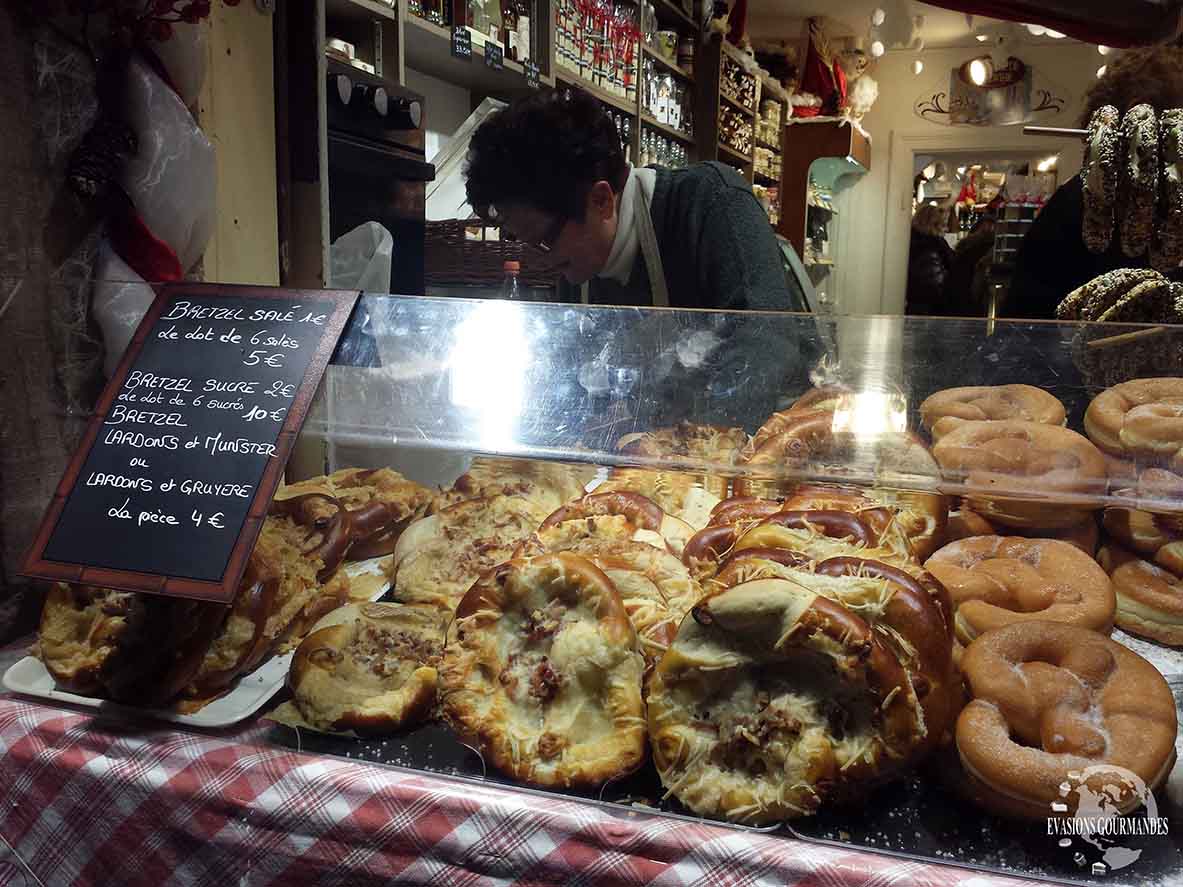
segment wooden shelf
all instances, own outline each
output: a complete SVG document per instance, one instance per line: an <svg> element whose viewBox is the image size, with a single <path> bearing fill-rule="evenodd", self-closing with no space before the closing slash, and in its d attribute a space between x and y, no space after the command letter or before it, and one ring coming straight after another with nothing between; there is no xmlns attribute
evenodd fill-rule
<svg viewBox="0 0 1183 887"><path fill-rule="evenodd" d="M614 107L629 115L636 116L637 112L637 103L616 95L593 84L575 73L560 67L556 73L556 80L560 83L582 89L601 101Z"/></svg>
<svg viewBox="0 0 1183 887"><path fill-rule="evenodd" d="M832 259L815 259L815 260L803 262L806 267L834 267L836 262Z"/></svg>
<svg viewBox="0 0 1183 887"><path fill-rule="evenodd" d="M326 0L325 5L326 16L356 21L369 21L375 18L382 18L397 22L399 18L398 9L378 0Z"/></svg>
<svg viewBox="0 0 1183 887"><path fill-rule="evenodd" d="M777 154L781 154L781 149L779 145L775 145L759 140L755 140L756 146L769 150Z"/></svg>
<svg viewBox="0 0 1183 887"><path fill-rule="evenodd" d="M689 73L679 66L671 62L659 53L647 45L642 44L642 52L646 57L654 60L661 66L690 83L694 83L694 77Z"/></svg>
<svg viewBox="0 0 1183 887"><path fill-rule="evenodd" d="M483 95L512 96L532 91L526 83L522 64L506 58L502 70L493 70L485 65L483 47L473 44L472 59L465 61L451 55L451 30L413 15L407 15L404 19L406 26L405 53L407 67Z"/></svg>
<svg viewBox="0 0 1183 887"><path fill-rule="evenodd" d="M739 152L721 141L718 145L718 153L726 155L746 165L752 163L752 158Z"/></svg>
<svg viewBox="0 0 1183 887"><path fill-rule="evenodd" d="M755 111L746 107L740 102L732 98L720 90L719 95L722 101L736 109L746 116L753 118L755 117Z"/></svg>
<svg viewBox="0 0 1183 887"><path fill-rule="evenodd" d="M679 25L688 27L698 31L699 25L692 16L687 14L681 6L669 0L653 0L655 10L658 21L673 21Z"/></svg>
<svg viewBox="0 0 1183 887"><path fill-rule="evenodd" d="M754 171L754 180L758 183L765 186L779 186L779 180L759 171Z"/></svg>
<svg viewBox="0 0 1183 887"><path fill-rule="evenodd" d="M641 117L642 123L646 126L674 139L682 142L688 145L694 145L694 140L693 136L662 123L659 122L647 113L643 113Z"/></svg>

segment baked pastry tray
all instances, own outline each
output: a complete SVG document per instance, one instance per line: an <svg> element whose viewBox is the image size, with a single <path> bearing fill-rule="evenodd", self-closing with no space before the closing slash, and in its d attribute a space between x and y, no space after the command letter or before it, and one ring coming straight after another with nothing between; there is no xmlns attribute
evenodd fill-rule
<svg viewBox="0 0 1183 887"><path fill-rule="evenodd" d="M193 713L182 713L167 709L152 709L127 706L103 698L81 695L58 689L53 678L40 660L33 656L26 656L15 663L3 674L3 686L10 691L51 701L81 706L126 719L148 718L203 728L215 728L233 725L255 714L284 686L294 650L282 655L274 656L254 671L242 677L232 691L217 698ZM382 575L384 580L370 597L375 600L386 594L391 585L382 572L386 556L348 564L344 568L351 576Z"/></svg>
<svg viewBox="0 0 1183 887"><path fill-rule="evenodd" d="M816 817L756 831L786 834L807 841L858 848L913 859L1059 883L1089 885L1183 885L1183 764L1176 764L1165 789L1156 793L1157 815L1169 819L1168 836L1122 837L1098 847L1079 837L1070 839L1048 835L1044 823L1014 823L990 816L961 798L948 784L949 761L935 761L907 781L875 791L856 808L831 809ZM354 739L276 724L266 735L269 741L289 749L341 757L532 792L542 792L602 804L623 816L653 815L695 819L715 825L727 825L695 816L671 799L663 801L661 784L650 762L634 775L592 791L526 789L486 765L479 753L441 724L428 724L385 738ZM1183 653L1116 633L1113 637L1129 644L1166 674L1183 724ZM1138 859L1124 868L1110 869L1105 860L1121 863L1140 850ZM1183 761L1183 733L1177 742ZM1142 646L1156 647L1152 657Z"/></svg>

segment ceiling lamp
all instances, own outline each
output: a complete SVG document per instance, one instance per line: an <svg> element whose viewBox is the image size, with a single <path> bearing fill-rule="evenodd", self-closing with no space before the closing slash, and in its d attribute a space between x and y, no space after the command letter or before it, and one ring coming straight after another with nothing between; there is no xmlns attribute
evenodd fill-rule
<svg viewBox="0 0 1183 887"><path fill-rule="evenodd" d="M1037 171L1041 173L1046 173L1056 168L1058 161L1058 155L1049 157L1038 163L1037 167Z"/></svg>
<svg viewBox="0 0 1183 887"><path fill-rule="evenodd" d="M875 27L879 27L883 25L886 19L886 11L882 8L876 8L873 12L871 18L872 25Z"/></svg>
<svg viewBox="0 0 1183 887"><path fill-rule="evenodd" d="M985 85L990 77L990 71L991 63L986 59L975 59L969 63L968 71L969 77L972 83L980 87Z"/></svg>
<svg viewBox="0 0 1183 887"><path fill-rule="evenodd" d="M1055 39L1064 39L1066 35L1064 33L1050 29L1046 29L1046 36Z"/></svg>
<svg viewBox="0 0 1183 887"><path fill-rule="evenodd" d="M1108 56L1112 50L1109 46L1103 45L1098 45L1097 49L1100 55L1104 56Z"/></svg>
<svg viewBox="0 0 1183 887"><path fill-rule="evenodd" d="M1042 36L1048 33L1048 29L1044 26L1036 24L1026 24L1025 26L1029 33L1034 36Z"/></svg>
<svg viewBox="0 0 1183 887"><path fill-rule="evenodd" d="M920 59L915 59L912 64L912 70L913 74L917 76L923 73L924 69L924 62Z"/></svg>
<svg viewBox="0 0 1183 887"><path fill-rule="evenodd" d="M975 39L980 43L984 43L989 39L988 35L984 34L976 34Z"/></svg>
<svg viewBox="0 0 1183 887"><path fill-rule="evenodd" d="M884 43L880 39L876 39L871 42L869 50L872 57L877 59L883 56L886 50Z"/></svg>
<svg viewBox="0 0 1183 887"><path fill-rule="evenodd" d="M1107 71L1107 65L1103 65L1097 69L1096 74L1097 79L1101 79L1106 75Z"/></svg>

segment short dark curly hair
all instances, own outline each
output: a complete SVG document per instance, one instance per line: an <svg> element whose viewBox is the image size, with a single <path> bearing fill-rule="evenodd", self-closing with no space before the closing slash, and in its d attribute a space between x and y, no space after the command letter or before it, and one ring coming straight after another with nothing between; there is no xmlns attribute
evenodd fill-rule
<svg viewBox="0 0 1183 887"><path fill-rule="evenodd" d="M1183 48L1175 44L1126 50L1108 64L1106 74L1091 87L1086 96L1082 125L1087 127L1096 111L1107 105L1113 105L1122 115L1138 104L1147 103L1159 112L1183 107Z"/></svg>
<svg viewBox="0 0 1183 887"><path fill-rule="evenodd" d="M467 198L478 215L491 220L490 207L512 202L526 204L568 219L581 216L590 189L597 181L608 181L617 193L623 189L628 172L619 133L599 101L580 89L569 89L534 93L489 116L474 134L468 151L465 167Z"/></svg>

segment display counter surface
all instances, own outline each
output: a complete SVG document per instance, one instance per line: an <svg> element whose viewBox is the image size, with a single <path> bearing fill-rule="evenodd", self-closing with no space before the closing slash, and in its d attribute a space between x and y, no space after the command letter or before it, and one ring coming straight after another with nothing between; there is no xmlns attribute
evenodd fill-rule
<svg viewBox="0 0 1183 887"><path fill-rule="evenodd" d="M5 797L0 809L0 884L120 884L253 885L404 883L454 885L502 884L827 885L907 884L934 887L1006 887L1030 882L803 842L778 836L638 814L621 816L600 807L326 757L284 751L261 744L266 725L253 721L234 731L215 734L184 733L149 723L137 724L0 697L0 780Z"/></svg>

